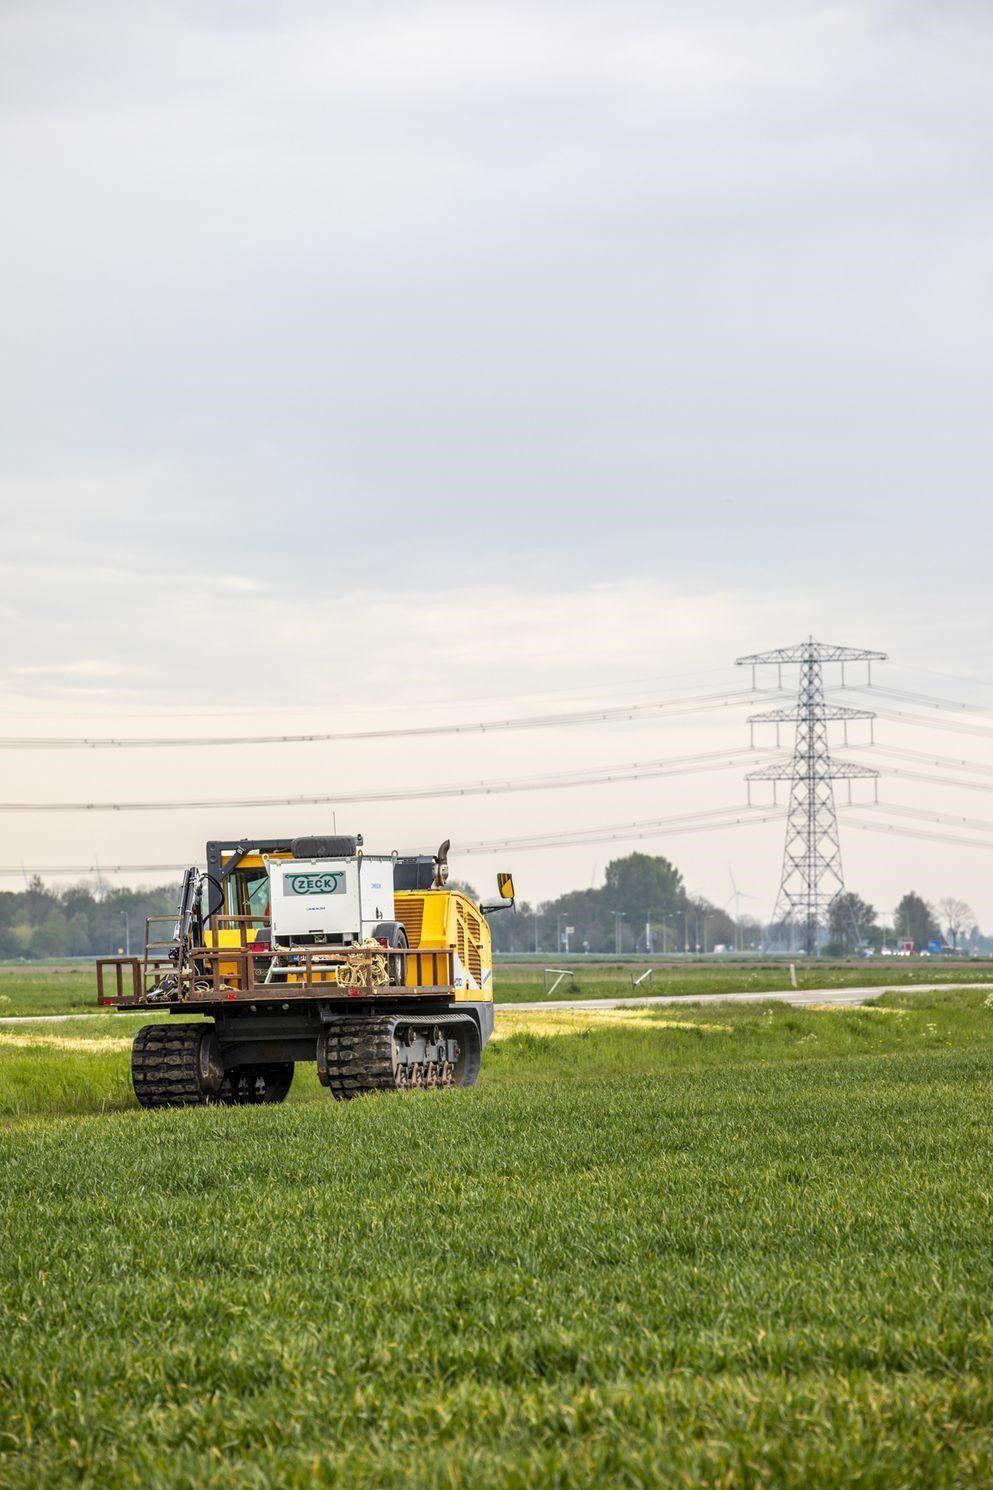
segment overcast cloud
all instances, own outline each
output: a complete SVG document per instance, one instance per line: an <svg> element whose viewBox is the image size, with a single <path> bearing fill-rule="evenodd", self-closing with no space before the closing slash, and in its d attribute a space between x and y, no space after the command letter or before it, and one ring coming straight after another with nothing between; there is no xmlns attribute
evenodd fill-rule
<svg viewBox="0 0 993 1490"><path fill-rule="evenodd" d="M414 715L424 702L541 691L721 667L739 654L807 635L888 649L902 664L989 676L993 334L993 12L987 4L695 0L683 3L124 4L6 0L0 9L0 158L3 174L0 299L7 351L0 374L2 709L30 730L24 711L85 713L85 730L119 729L125 712L287 701L355 712L373 687ZM287 758L264 752L238 759L10 762L4 796L181 793L185 772L210 774L214 793L279 789ZM48 824L0 821L4 862L86 859L97 836L107 858L183 856L224 825L116 820L108 829L68 818ZM289 766L297 787L483 776L498 760L466 743L438 755L327 753ZM490 811L506 830L664 814L674 803L661 786L566 803L564 794ZM670 737L576 733L506 748L524 770L666 752ZM369 813L366 834L485 837L485 807ZM927 892L966 894L993 916L982 855L932 859L924 846L911 868ZM888 897L910 873L874 841L852 847L861 889ZM733 846L667 847L717 899ZM543 856L530 888L547 894L591 873L589 850ZM750 853L757 891L771 903L780 841L775 828Z"/></svg>

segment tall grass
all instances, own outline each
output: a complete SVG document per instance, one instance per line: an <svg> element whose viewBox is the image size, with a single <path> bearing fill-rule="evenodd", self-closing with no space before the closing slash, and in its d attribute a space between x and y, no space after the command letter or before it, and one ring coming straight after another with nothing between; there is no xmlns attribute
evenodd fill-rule
<svg viewBox="0 0 993 1490"><path fill-rule="evenodd" d="M658 1021L559 1036L517 1034L488 1048L482 1085L473 1092L383 1097L337 1106L321 1096L281 1108L20 1118L0 1141L4 1207L0 1253L0 1480L5 1486L474 1487L717 1485L987 1486L993 1477L993 1255L989 1246L991 1018L980 994L889 996L882 1012L804 1013L774 1008L687 1015L685 1028Z"/></svg>

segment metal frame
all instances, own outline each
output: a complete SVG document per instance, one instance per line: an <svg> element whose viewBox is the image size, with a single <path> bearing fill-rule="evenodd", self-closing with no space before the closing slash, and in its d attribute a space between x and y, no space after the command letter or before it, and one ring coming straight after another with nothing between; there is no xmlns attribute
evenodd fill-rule
<svg viewBox="0 0 993 1490"><path fill-rule="evenodd" d="M544 968L543 973L544 997L549 997L554 993L564 979L572 974L572 970L565 970L554 968ZM549 974L557 974L554 982L550 989L548 985L548 978Z"/></svg>
<svg viewBox="0 0 993 1490"><path fill-rule="evenodd" d="M181 1009L241 1001L281 1005L316 999L450 997L455 994L453 948L425 946L417 948L314 944L258 948L248 938L248 931L270 927L265 916L210 916L206 929L215 934L236 928L240 938L234 946L181 944L174 938L155 934L160 923L176 926L172 915L146 918L145 957L106 957L97 960L98 1004L122 1008ZM405 980L401 985L373 981L373 959L403 959ZM176 976L174 996L149 997L165 975ZM105 993L105 976L114 969L115 994ZM415 982L408 986L405 974L413 958ZM125 970L131 970L132 992L124 993ZM353 974L343 982L338 974L342 967Z"/></svg>

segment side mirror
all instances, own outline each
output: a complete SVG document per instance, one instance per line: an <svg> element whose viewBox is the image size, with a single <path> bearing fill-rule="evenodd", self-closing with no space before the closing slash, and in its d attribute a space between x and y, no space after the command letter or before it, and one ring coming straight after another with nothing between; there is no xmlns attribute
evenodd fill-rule
<svg viewBox="0 0 993 1490"><path fill-rule="evenodd" d="M512 874L503 871L497 875L498 887L501 899L494 902L482 903L479 908L484 915L488 915L500 910L515 909L515 892Z"/></svg>

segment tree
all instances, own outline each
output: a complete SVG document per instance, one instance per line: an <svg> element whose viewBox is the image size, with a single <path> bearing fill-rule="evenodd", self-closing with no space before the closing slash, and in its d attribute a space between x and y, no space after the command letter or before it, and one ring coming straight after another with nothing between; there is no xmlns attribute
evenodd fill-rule
<svg viewBox="0 0 993 1490"><path fill-rule="evenodd" d="M941 934L933 909L928 902L914 892L909 892L903 896L896 909L894 926L898 937L912 941L918 950L926 948L928 942L939 938Z"/></svg>
<svg viewBox="0 0 993 1490"><path fill-rule="evenodd" d="M563 951L567 941L571 951L581 951L587 945L592 951L602 948L607 941L606 920L609 914L604 899L604 890L587 889L568 892L546 907L549 944ZM572 927L573 931L566 936L566 926Z"/></svg>
<svg viewBox="0 0 993 1490"><path fill-rule="evenodd" d="M35 933L33 944L34 950L44 956L65 956L69 949L68 925L65 913L57 903Z"/></svg>
<svg viewBox="0 0 993 1490"><path fill-rule="evenodd" d="M34 955L33 940L36 930L25 919L9 925L4 934L4 950L11 955L17 957L30 956Z"/></svg>
<svg viewBox="0 0 993 1490"><path fill-rule="evenodd" d="M66 929L68 955L77 956L85 955L91 951L92 940L89 922L83 911L78 911L69 918Z"/></svg>
<svg viewBox="0 0 993 1490"><path fill-rule="evenodd" d="M494 950L498 952L519 954L538 951L545 944L542 938L542 917L543 907L524 900L518 900L515 912L502 912L492 917L489 921Z"/></svg>
<svg viewBox="0 0 993 1490"><path fill-rule="evenodd" d="M946 897L939 902L938 908L946 927L947 940L953 948L958 948L960 934L975 927L976 919L971 907L963 901L952 897Z"/></svg>
<svg viewBox="0 0 993 1490"><path fill-rule="evenodd" d="M38 874L30 878L26 891L20 893L19 897L28 922L33 926L39 926L44 922L49 914L58 904L58 897L55 891L46 887Z"/></svg>
<svg viewBox="0 0 993 1490"><path fill-rule="evenodd" d="M574 928L568 941L572 950L596 952L632 951L644 945L646 924L650 924L654 948L682 946L683 929L680 914L686 901L681 874L666 858L635 853L607 864L604 887L571 891L551 901L533 907L520 904L518 916L497 916L490 922L495 949L503 953L561 949L566 925ZM709 942L724 940L720 931L708 925Z"/></svg>
<svg viewBox="0 0 993 1490"><path fill-rule="evenodd" d="M845 952L854 951L865 944L876 921L876 909L854 892L845 892L836 896L829 909L829 930L831 942Z"/></svg>
<svg viewBox="0 0 993 1490"><path fill-rule="evenodd" d="M635 853L607 864L604 891L610 908L623 913L636 925L643 925L650 919L659 918L680 908L685 898L682 875L665 857Z"/></svg>
<svg viewBox="0 0 993 1490"><path fill-rule="evenodd" d="M133 938L141 936L146 916L174 914L179 887L167 886L131 890L117 889L96 895L84 884L58 891L48 888L35 876L24 890L0 892L0 955L23 957L101 954L116 951L125 934L125 918L129 919Z"/></svg>

